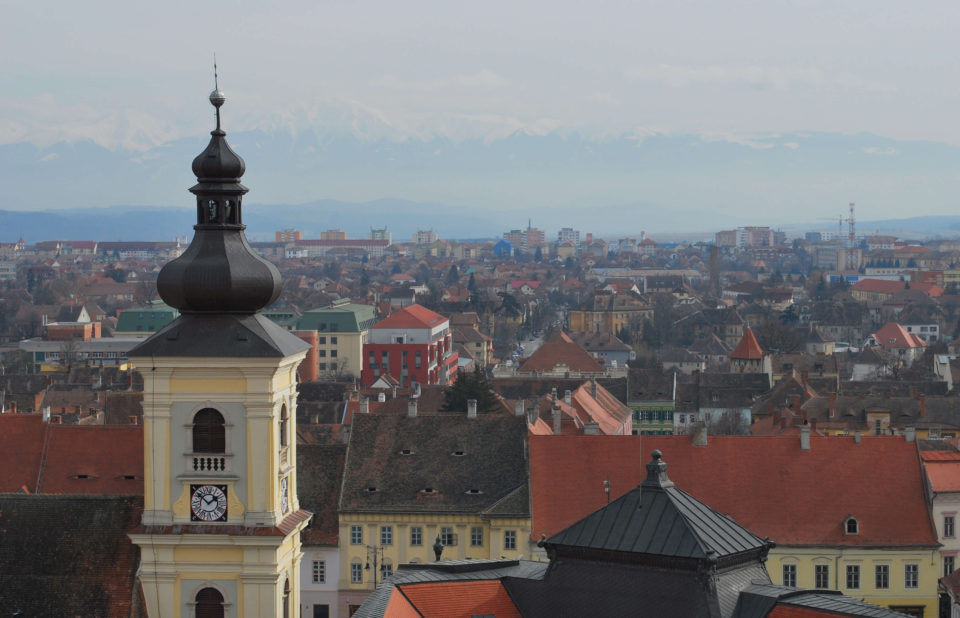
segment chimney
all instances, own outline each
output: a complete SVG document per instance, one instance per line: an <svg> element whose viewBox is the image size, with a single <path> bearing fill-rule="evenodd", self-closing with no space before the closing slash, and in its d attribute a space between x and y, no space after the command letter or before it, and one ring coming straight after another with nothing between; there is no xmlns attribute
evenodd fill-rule
<svg viewBox="0 0 960 618"><path fill-rule="evenodd" d="M42 421L45 422L50 422L51 418L51 410L49 406L45 406L42 410Z"/></svg>
<svg viewBox="0 0 960 618"><path fill-rule="evenodd" d="M139 425L139 418L135 415L130 415L128 418L130 426L131 425Z"/></svg>
<svg viewBox="0 0 960 618"><path fill-rule="evenodd" d="M811 433L815 434L817 430L817 419L810 419L810 423Z"/></svg>
<svg viewBox="0 0 960 618"><path fill-rule="evenodd" d="M379 403L385 403L386 401L386 393L382 391L380 392L379 392L377 397Z"/></svg>
<svg viewBox="0 0 960 618"><path fill-rule="evenodd" d="M392 388L392 398L396 398L397 394L397 385L393 385Z"/></svg>
<svg viewBox="0 0 960 618"><path fill-rule="evenodd" d="M50 423L53 424L62 424L62 416L58 414L56 415L51 415L50 418Z"/></svg>
<svg viewBox="0 0 960 618"><path fill-rule="evenodd" d="M558 392L556 387L551 388L551 395L552 401L557 402Z"/></svg>
<svg viewBox="0 0 960 618"><path fill-rule="evenodd" d="M319 416L321 416L317 413L310 415L310 424L317 425L319 424Z"/></svg>
<svg viewBox="0 0 960 618"><path fill-rule="evenodd" d="M708 433L706 423L702 421L696 421L692 427L691 441L694 446L707 446L708 442Z"/></svg>
<svg viewBox="0 0 960 618"><path fill-rule="evenodd" d="M525 402L522 398L515 401L515 416L522 417L525 415Z"/></svg>
<svg viewBox="0 0 960 618"><path fill-rule="evenodd" d="M467 418L477 418L477 399L467 399Z"/></svg>
<svg viewBox="0 0 960 618"><path fill-rule="evenodd" d="M915 441L916 437L916 432L914 427L906 427L904 435L906 443L911 443Z"/></svg>
<svg viewBox="0 0 960 618"><path fill-rule="evenodd" d="M369 414L369 399L366 397L361 397L359 404L359 412L363 414Z"/></svg>
<svg viewBox="0 0 960 618"><path fill-rule="evenodd" d="M925 416L926 412L925 403L925 394L921 393L919 397L920 402L920 406L919 413L921 417Z"/></svg>
<svg viewBox="0 0 960 618"><path fill-rule="evenodd" d="M584 425L584 435L600 435L600 430L599 425L596 421L592 420Z"/></svg>
<svg viewBox="0 0 960 618"><path fill-rule="evenodd" d="M858 429L858 431L855 431L854 437L854 441L856 444L860 444L862 436L861 437L861 433Z"/></svg>
<svg viewBox="0 0 960 618"><path fill-rule="evenodd" d="M800 431L800 442L802 450L810 450L810 426L805 424L801 426Z"/></svg>
<svg viewBox="0 0 960 618"><path fill-rule="evenodd" d="M595 399L597 398L597 384L596 380L592 380L591 383L592 398Z"/></svg>
<svg viewBox="0 0 960 618"><path fill-rule="evenodd" d="M572 394L570 390L568 389L569 390L565 390L564 397L564 402L568 405L572 405Z"/></svg>
<svg viewBox="0 0 960 618"><path fill-rule="evenodd" d="M561 431L561 412L559 407L555 402L552 407L553 434L560 435Z"/></svg>
<svg viewBox="0 0 960 618"><path fill-rule="evenodd" d="M412 397L408 400L407 409L407 413L408 417L413 418L417 416L418 399Z"/></svg>
<svg viewBox="0 0 960 618"><path fill-rule="evenodd" d="M836 393L828 393L829 407L829 418L831 419L835 418L835 407Z"/></svg>

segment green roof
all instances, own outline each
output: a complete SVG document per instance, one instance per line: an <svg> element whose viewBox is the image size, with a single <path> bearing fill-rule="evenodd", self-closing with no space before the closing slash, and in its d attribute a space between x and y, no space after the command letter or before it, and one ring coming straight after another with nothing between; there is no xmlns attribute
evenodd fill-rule
<svg viewBox="0 0 960 618"><path fill-rule="evenodd" d="M119 313L116 332L156 332L177 318L180 314L178 310L164 304L152 304L148 306L124 310Z"/></svg>
<svg viewBox="0 0 960 618"><path fill-rule="evenodd" d="M297 324L297 330L315 330L319 332L361 332L370 328L376 321L376 315L374 306L347 302L342 302L330 306L309 310L304 313Z"/></svg>
<svg viewBox="0 0 960 618"><path fill-rule="evenodd" d="M292 310L275 310L265 310L260 312L261 314L280 326L287 327L295 327L300 317L296 311Z"/></svg>

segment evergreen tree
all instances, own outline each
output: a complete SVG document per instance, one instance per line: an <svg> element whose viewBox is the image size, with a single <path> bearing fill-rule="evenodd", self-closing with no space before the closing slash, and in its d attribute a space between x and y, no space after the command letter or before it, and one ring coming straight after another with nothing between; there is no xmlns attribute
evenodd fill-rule
<svg viewBox="0 0 960 618"><path fill-rule="evenodd" d="M484 369L477 364L472 372L468 373L459 368L457 378L454 384L444 390L444 403L440 410L450 412L465 412L467 408L467 401L471 399L477 400L477 409L478 413L492 412L497 408L499 403Z"/></svg>

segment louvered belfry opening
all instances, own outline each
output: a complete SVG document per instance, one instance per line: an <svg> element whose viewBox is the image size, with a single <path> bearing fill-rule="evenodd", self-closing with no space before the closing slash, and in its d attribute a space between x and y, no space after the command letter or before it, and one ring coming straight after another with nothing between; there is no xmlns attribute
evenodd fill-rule
<svg viewBox="0 0 960 618"><path fill-rule="evenodd" d="M219 591L213 588L208 588L201 589L197 594L196 599L196 618L224 618L223 597Z"/></svg>
<svg viewBox="0 0 960 618"><path fill-rule="evenodd" d="M223 416L216 410L211 408L204 408L195 414L193 426L193 453L225 453L225 425Z"/></svg>

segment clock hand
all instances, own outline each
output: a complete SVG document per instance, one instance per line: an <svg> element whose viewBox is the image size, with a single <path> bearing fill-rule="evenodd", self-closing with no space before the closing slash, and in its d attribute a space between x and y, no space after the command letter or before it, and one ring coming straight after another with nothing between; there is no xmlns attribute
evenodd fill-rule
<svg viewBox="0 0 960 618"><path fill-rule="evenodd" d="M208 494L203 497L203 500L207 505L212 504L215 499L213 496Z"/></svg>

